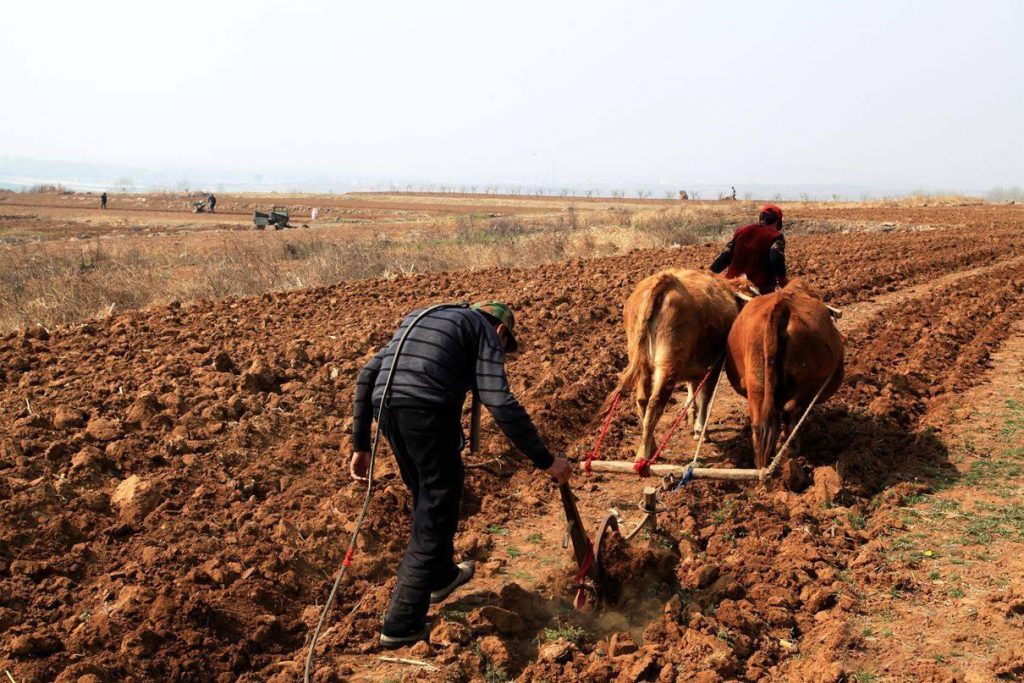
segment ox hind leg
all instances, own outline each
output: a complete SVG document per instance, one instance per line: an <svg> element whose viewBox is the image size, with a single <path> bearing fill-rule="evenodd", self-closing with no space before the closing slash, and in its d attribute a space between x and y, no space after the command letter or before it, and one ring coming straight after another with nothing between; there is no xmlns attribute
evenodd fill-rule
<svg viewBox="0 0 1024 683"><path fill-rule="evenodd" d="M662 415L674 389L675 379L670 369L660 365L655 367L651 380L651 390L645 412L642 419L642 442L637 457L647 459L652 458L655 448L655 428Z"/></svg>
<svg viewBox="0 0 1024 683"><path fill-rule="evenodd" d="M780 418L781 424L777 448L781 448L790 435L809 404L809 400L805 401L800 401L796 399L791 399L784 404L782 408ZM799 454L800 448L800 438L799 433L797 435L789 445L787 451L790 457Z"/></svg>
<svg viewBox="0 0 1024 683"><path fill-rule="evenodd" d="M650 403L652 392L652 372L646 372L640 378L635 387L636 395L636 407L639 423L640 421L642 432L640 442L636 449L637 457L640 457L644 450L647 437L644 422Z"/></svg>
<svg viewBox="0 0 1024 683"><path fill-rule="evenodd" d="M695 418L693 424L693 435L694 439L698 439L708 419L708 413L711 396L714 390L713 382L714 376L705 383L705 384L697 394L695 401Z"/></svg>
<svg viewBox="0 0 1024 683"><path fill-rule="evenodd" d="M769 457L763 455L767 449L767 442L770 438L770 430L763 417L761 405L763 398L763 392L748 391L751 425L751 434L753 446L755 468L762 469L767 466Z"/></svg>
<svg viewBox="0 0 1024 683"><path fill-rule="evenodd" d="M636 384L636 407L639 420L642 422L647 411L650 400L652 389L652 377L650 373L646 373Z"/></svg>

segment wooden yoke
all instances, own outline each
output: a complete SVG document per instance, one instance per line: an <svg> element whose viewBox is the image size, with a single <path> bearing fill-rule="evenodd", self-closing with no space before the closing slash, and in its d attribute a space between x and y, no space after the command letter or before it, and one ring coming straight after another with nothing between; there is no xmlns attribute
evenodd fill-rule
<svg viewBox="0 0 1024 683"><path fill-rule="evenodd" d="M761 470L753 469L697 468L693 468L691 475L693 479L710 479L754 481L760 479ZM634 463L630 461L618 461L596 460L591 463L592 471L601 472L627 474L635 474ZM690 467L686 465L677 465L661 463L656 463L649 466L651 474L661 476L669 474L682 477Z"/></svg>

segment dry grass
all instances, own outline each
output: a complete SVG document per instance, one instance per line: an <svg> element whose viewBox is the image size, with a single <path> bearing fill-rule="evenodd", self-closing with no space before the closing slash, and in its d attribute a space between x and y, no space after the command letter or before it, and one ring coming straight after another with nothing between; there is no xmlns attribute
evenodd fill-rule
<svg viewBox="0 0 1024 683"><path fill-rule="evenodd" d="M109 314L113 311L175 300L210 299L332 284L347 279L390 277L406 273L536 265L560 260L618 254L633 249L693 243L707 237L717 238L728 223L717 213L683 207L642 211L611 209L583 212L571 208L554 214L496 217L469 215L443 219L400 234L368 232L354 240L350 230L336 232L332 227L284 232L209 232L186 235L125 236L67 241L27 242L4 247L0 276L0 331L40 323L51 326Z"/></svg>
<svg viewBox="0 0 1024 683"><path fill-rule="evenodd" d="M495 216L490 212L432 216L386 209L360 219L338 218L317 223L315 229L271 232L218 228L217 224L185 222L175 231L159 227L193 219L182 213L108 214L49 206L21 208L33 214L0 216L0 332L39 323L49 326L105 315L111 311L171 301L256 295L269 291L328 285L347 279L390 277L405 273L535 265L569 259L621 254L636 248L653 248L720 240L737 225L756 217L758 201L633 203L542 198L540 202L560 205L554 209ZM914 197L887 202L856 203L787 203L787 211L803 207L944 206L978 202L960 197ZM151 204L164 198L153 195L122 195L119 201ZM802 232L827 228L820 219L813 224L792 221L790 231ZM483 205L486 196L451 198ZM502 207L511 202L527 204L530 198L500 199ZM296 197L274 201L295 207L294 201ZM138 228L143 218L157 228ZM4 246L5 234L20 241ZM165 198L171 204L181 203L178 195ZM411 197L402 195L399 200L407 207ZM45 235L42 241L32 241L31 234ZM80 203L78 197L67 197L68 202Z"/></svg>

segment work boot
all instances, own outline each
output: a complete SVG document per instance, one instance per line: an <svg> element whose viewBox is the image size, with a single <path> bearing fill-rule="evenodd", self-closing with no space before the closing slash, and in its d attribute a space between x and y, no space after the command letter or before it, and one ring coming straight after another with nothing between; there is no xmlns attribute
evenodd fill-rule
<svg viewBox="0 0 1024 683"><path fill-rule="evenodd" d="M435 604L441 602L459 587L471 580L475 572L475 563L472 561L465 561L457 565L458 573L451 583L444 587L430 593L430 603Z"/></svg>
<svg viewBox="0 0 1024 683"><path fill-rule="evenodd" d="M391 650L414 644L422 640L428 640L430 633L430 623L424 625L419 629L412 632L406 635L389 635L381 631L380 638L380 643L381 647Z"/></svg>

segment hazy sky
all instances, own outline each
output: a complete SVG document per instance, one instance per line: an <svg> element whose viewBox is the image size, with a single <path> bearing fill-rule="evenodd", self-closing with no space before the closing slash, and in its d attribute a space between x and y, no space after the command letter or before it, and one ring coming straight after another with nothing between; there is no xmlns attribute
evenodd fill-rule
<svg viewBox="0 0 1024 683"><path fill-rule="evenodd" d="M0 154L120 163L151 168L208 168L456 182L529 181L567 183L669 182L892 184L957 190L1024 184L1024 6L1022 0L802 2L480 2L321 2L287 1L43 2L6 2L0 32Z"/></svg>

